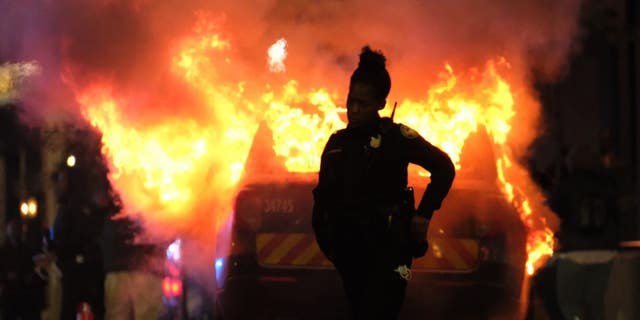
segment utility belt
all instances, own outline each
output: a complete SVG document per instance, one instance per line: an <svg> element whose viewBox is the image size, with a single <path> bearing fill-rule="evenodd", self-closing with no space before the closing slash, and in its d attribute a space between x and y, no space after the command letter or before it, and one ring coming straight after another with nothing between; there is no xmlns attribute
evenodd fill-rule
<svg viewBox="0 0 640 320"><path fill-rule="evenodd" d="M369 202L359 205L344 206L336 209L332 215L330 224L335 226L344 233L348 234L357 231L377 237L383 237L395 242L400 238L402 243L407 242L409 237L411 222L415 214L413 203L413 188L407 188L406 193L406 199L399 199L391 203L377 203Z"/></svg>
<svg viewBox="0 0 640 320"><path fill-rule="evenodd" d="M395 201L383 203L368 201L335 207L328 216L328 228L327 232L341 239L351 239L355 233L362 235L362 241L367 242L375 239L384 241L397 248L410 248L411 256L416 257L423 256L428 248L426 240L426 225L422 225L424 237L415 237L415 221L416 215L415 211L414 192L413 188L407 187L403 192L401 197Z"/></svg>
<svg viewBox="0 0 640 320"><path fill-rule="evenodd" d="M349 218L362 218L365 216L378 215L376 216L401 215L411 215L415 211L414 206L414 196L412 187L408 187L403 190L394 194L393 198L381 201L366 199L368 200L355 201L338 205L335 209L339 216L343 216Z"/></svg>
<svg viewBox="0 0 640 320"><path fill-rule="evenodd" d="M400 205L388 205L384 206L380 205L373 207L363 207L355 209L346 208L342 208L336 211L336 213L332 218L333 224L349 228L369 229L382 231L384 227L387 228L395 221L410 220L410 213L403 210Z"/></svg>

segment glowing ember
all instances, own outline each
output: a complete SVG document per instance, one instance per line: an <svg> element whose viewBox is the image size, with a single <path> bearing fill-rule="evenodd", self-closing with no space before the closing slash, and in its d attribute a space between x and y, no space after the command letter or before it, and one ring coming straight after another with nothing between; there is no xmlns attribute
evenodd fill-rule
<svg viewBox="0 0 640 320"><path fill-rule="evenodd" d="M285 68L284 61L287 56L286 48L287 42L283 37L274 43L268 50L268 58L269 70L273 72L285 72Z"/></svg>

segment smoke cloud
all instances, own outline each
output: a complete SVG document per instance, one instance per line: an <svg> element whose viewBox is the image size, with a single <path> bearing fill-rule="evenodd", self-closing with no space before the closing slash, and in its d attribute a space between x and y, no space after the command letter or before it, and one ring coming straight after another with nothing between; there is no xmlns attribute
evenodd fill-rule
<svg viewBox="0 0 640 320"><path fill-rule="evenodd" d="M461 65L478 65L498 55L505 56L518 69L525 71L533 69L551 77L563 68L578 31L577 18L580 7L579 0L547 1L522 0L486 3L468 0L442 1L400 1L391 3L386 1L334 0L311 5L305 1L237 1L232 4L201 1L178 1L70 0L61 1L29 0L19 2L3 0L0 4L3 14L0 30L0 58L2 62L38 61L49 78L42 81L43 91L47 92L44 101L33 101L46 111L53 97L60 96L60 87L51 87L52 82L59 82L60 74L71 74L76 84L108 78L123 90L159 92L158 87L170 85L167 66L176 42L192 31L196 11L206 10L223 20L222 28L231 39L235 57L245 70L261 76L265 71L265 51L276 39L285 38L289 44L288 71L293 78L303 75L310 85L325 86L332 81L337 88L345 85L345 77L354 67L359 49L366 44L383 51L389 59L396 94L403 95L420 92L428 81L445 62Z"/></svg>

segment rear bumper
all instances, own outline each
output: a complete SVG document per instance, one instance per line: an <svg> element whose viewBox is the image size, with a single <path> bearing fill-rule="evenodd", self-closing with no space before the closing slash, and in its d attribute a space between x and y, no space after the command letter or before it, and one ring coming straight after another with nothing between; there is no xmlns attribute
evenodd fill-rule
<svg viewBox="0 0 640 320"><path fill-rule="evenodd" d="M303 319L344 319L348 313L341 280L335 269L265 268L255 264L248 268L245 261L245 267L229 274L217 292L217 312L223 315L223 319L261 319L280 318ZM413 272L413 278L409 281L403 313L418 315L427 312L431 314L445 313L452 311L459 312L459 306L464 305L467 309L480 314L487 310L515 308L518 303L523 274L506 265L497 263L485 263L468 272L433 272L417 270Z"/></svg>
<svg viewBox="0 0 640 320"><path fill-rule="evenodd" d="M426 272L417 270L413 272L413 276L407 287L406 297L400 318L405 319L504 319L516 319L520 306L520 294L523 274L515 275L515 270L504 264L485 262L472 271L464 273L456 272Z"/></svg>
<svg viewBox="0 0 640 320"><path fill-rule="evenodd" d="M341 319L347 315L347 308L340 279L336 271L332 269L307 270L299 269L274 269L258 268L255 273L247 273L227 276L224 287L217 290L216 312L220 313L225 320L234 319L269 319L273 318L310 319Z"/></svg>

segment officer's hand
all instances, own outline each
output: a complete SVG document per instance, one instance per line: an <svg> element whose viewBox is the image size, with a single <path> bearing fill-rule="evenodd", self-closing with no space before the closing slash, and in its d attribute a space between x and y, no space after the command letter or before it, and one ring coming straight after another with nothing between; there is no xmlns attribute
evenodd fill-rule
<svg viewBox="0 0 640 320"><path fill-rule="evenodd" d="M422 241L417 243L412 243L411 250L412 257L415 258L423 257L426 253L428 249L428 242L425 240Z"/></svg>
<svg viewBox="0 0 640 320"><path fill-rule="evenodd" d="M413 215L411 222L410 231L411 239L416 243L420 243L426 241L426 239L429 223L429 219L418 215Z"/></svg>

